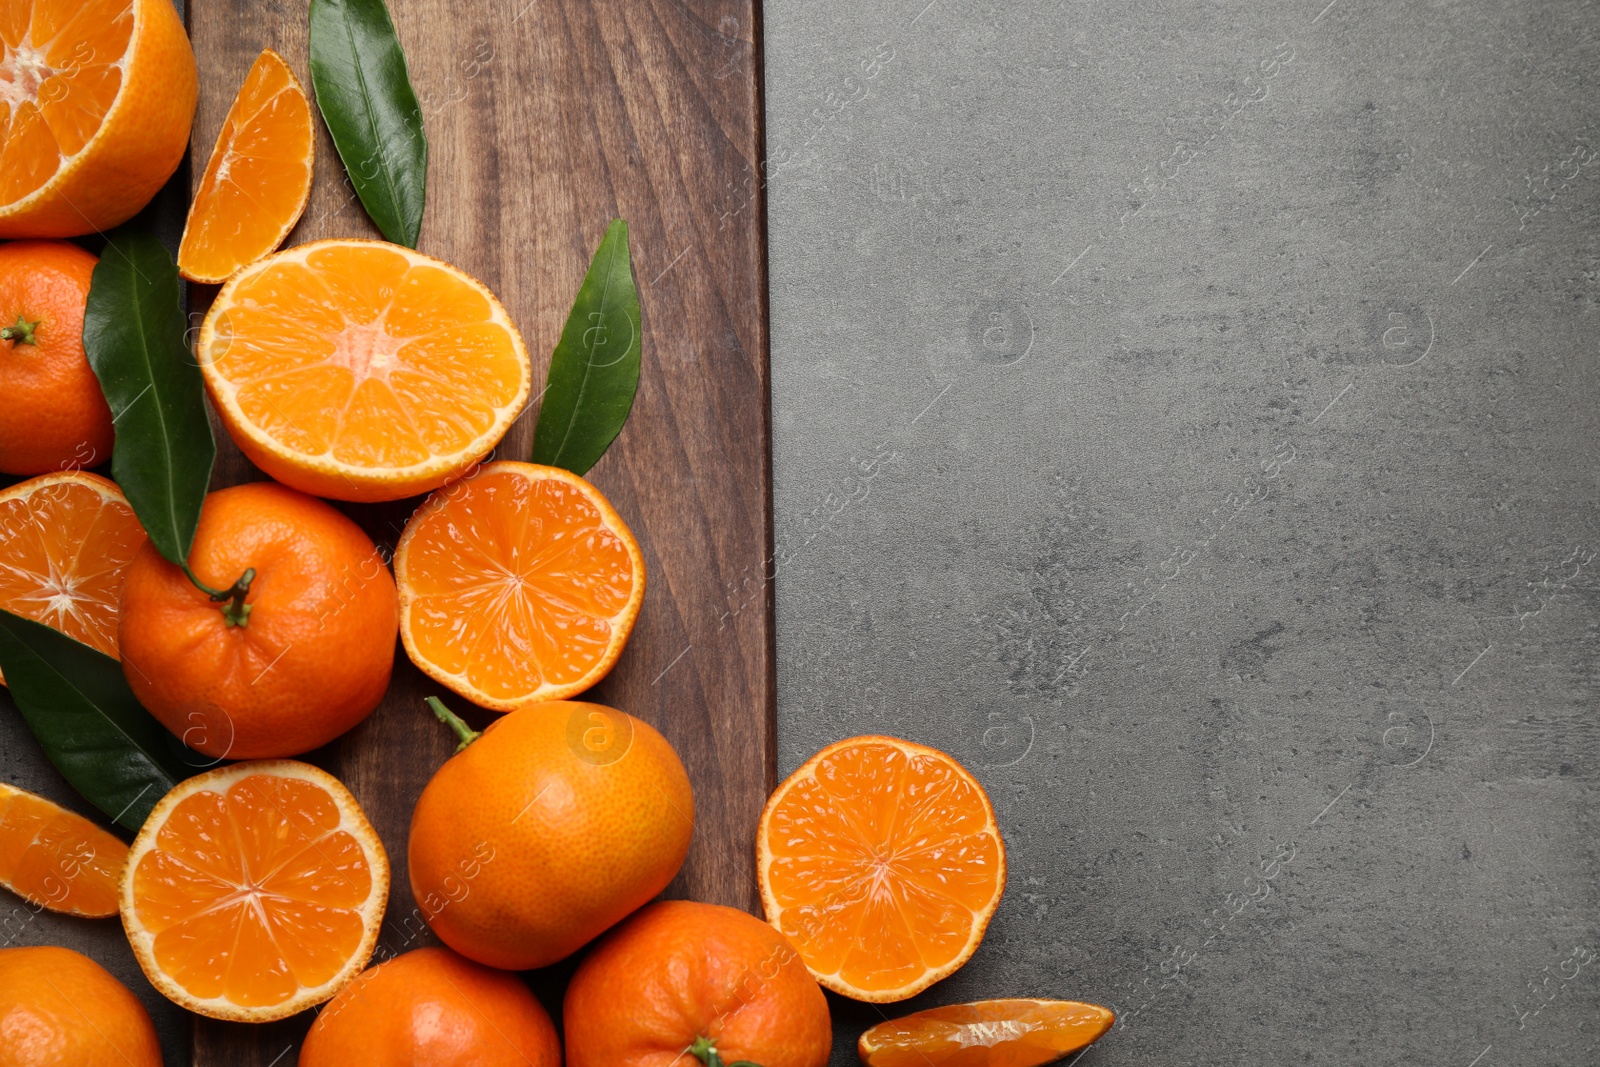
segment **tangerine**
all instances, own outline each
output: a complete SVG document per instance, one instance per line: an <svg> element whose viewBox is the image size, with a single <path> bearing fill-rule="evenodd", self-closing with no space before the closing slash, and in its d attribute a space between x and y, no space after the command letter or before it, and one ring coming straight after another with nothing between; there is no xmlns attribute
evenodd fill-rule
<svg viewBox="0 0 1600 1067"><path fill-rule="evenodd" d="M120 607L119 638L125 675L138 701L187 745L209 756L248 759L296 755L325 744L360 723L381 701L391 674L398 620L395 584L373 542L355 523L324 502L268 481L217 490L206 497L188 558L194 581L148 543L127 568Z"/></svg>
<svg viewBox="0 0 1600 1067"><path fill-rule="evenodd" d="M7 398L0 406L0 473L34 475L103 464L109 459L114 437L112 413L85 353L82 336L85 307L97 257L66 241L18 241L0 245L0 394Z"/></svg>
<svg viewBox="0 0 1600 1067"><path fill-rule="evenodd" d="M434 701L435 711L458 731L464 746L436 772L415 806L410 829L408 863L413 892L434 932L456 952L489 966L517 970L546 966L569 955L665 889L684 862L693 832L693 795L685 769L669 743L649 725L622 712L596 704L558 701L534 704L501 717L478 735Z"/></svg>
<svg viewBox="0 0 1600 1067"><path fill-rule="evenodd" d="M561 1045L549 1015L519 977L469 961L448 949L431 947L406 952L362 973L320 1012L301 1049L298 1067L349 1067L353 1064L393 1067L561 1067Z"/></svg>

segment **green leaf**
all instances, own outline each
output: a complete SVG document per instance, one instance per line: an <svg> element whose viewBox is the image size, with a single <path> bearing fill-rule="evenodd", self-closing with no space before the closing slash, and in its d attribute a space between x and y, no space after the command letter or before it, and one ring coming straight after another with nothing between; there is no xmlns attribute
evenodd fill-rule
<svg viewBox="0 0 1600 1067"><path fill-rule="evenodd" d="M637 391L642 339L639 299L632 272L626 221L618 219L611 222L580 288L561 337L553 353L535 433L532 461L584 474L600 459L627 420Z"/></svg>
<svg viewBox="0 0 1600 1067"><path fill-rule="evenodd" d="M216 450L205 407L203 377L186 341L186 320L180 301L180 285L175 263L163 245L150 234L125 227L111 234L92 276L83 329L85 350L113 413L116 428L111 470L153 543L167 560L184 567L209 481Z"/></svg>
<svg viewBox="0 0 1600 1067"><path fill-rule="evenodd" d="M0 609L0 671L22 716L54 765L83 796L124 827L137 831L155 804L180 780L216 762L184 747L139 704L126 683L122 666L114 659L43 624Z"/></svg>
<svg viewBox="0 0 1600 1067"><path fill-rule="evenodd" d="M390 241L412 247L417 245L425 204L428 149L420 106L408 76L404 52L383 0L312 0L310 7L310 68L317 104L356 191L371 218Z"/></svg>

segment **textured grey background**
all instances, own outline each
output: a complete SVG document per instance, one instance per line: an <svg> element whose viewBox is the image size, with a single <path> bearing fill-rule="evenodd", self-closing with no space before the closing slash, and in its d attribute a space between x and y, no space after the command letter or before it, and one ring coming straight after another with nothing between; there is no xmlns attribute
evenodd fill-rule
<svg viewBox="0 0 1600 1067"><path fill-rule="evenodd" d="M765 12L776 488L780 765L785 774L826 741L881 730L945 748L980 774L1009 842L1011 882L989 937L966 969L899 1010L1000 994L1078 997L1115 1007L1122 1021L1080 1064L1360 1063L1471 1066L1600 1064L1600 946L1596 786L1600 779L1600 607L1595 326L1600 323L1600 6L1577 2L1390 3L1366 0L1087 3L813 0L768 4ZM881 1011L835 999L837 1065L854 1062L853 1040Z"/></svg>

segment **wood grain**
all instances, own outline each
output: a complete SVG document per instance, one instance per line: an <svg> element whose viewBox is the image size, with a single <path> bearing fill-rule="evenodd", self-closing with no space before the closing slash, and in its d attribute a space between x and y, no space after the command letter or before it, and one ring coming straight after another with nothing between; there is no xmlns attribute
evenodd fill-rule
<svg viewBox="0 0 1600 1067"><path fill-rule="evenodd" d="M589 696L651 721L677 746L696 789L696 833L688 861L667 894L759 909L753 870L754 826L775 774L772 591L765 567L771 553L764 219L756 167L762 150L758 13L751 0L388 0L423 108L430 145L429 201L419 246L480 278L502 298L534 354L536 390L588 260L613 216L628 219L644 318L644 367L635 412L618 442L590 475L638 535L646 558L649 591L630 645L612 675ZM389 852L395 879L381 945L396 953L432 940L416 920L405 869L405 842L414 800L453 745L421 705L423 695L438 692L399 653L391 693L368 722L313 758L347 782L371 816ZM274 47L308 83L305 0L191 0L188 18L203 82L192 151L199 175L237 86L261 48ZM196 1021L194 1056L196 1067L287 1067L310 1014L264 1028ZM333 236L375 236L324 132L311 204L289 244ZM416 500L390 505L345 507L379 541L392 546ZM527 411L496 451L504 459L529 456L536 409ZM226 441L216 484L262 477ZM190 294L197 316L215 294L207 288Z"/></svg>

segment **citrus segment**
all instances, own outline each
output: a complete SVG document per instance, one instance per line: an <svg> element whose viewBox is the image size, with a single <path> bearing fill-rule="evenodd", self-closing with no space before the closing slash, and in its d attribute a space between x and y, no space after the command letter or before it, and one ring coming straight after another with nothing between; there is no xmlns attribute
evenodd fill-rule
<svg viewBox="0 0 1600 1067"><path fill-rule="evenodd" d="M859 737L829 745L790 776L770 798L759 824L757 854L763 903L769 920L788 936L820 983L845 995L868 1001L904 1000L959 968L977 948L1005 885L1005 851L988 797L976 780L952 758L937 750L886 737Z"/></svg>
<svg viewBox="0 0 1600 1067"><path fill-rule="evenodd" d="M374 241L333 240L288 249L243 268L221 291L202 327L198 350L207 385L225 424L244 452L275 479L315 495L361 501L397 499L439 487L462 474L499 442L527 398L532 373L521 337L502 306L483 285L451 266L399 246Z"/></svg>
<svg viewBox="0 0 1600 1067"><path fill-rule="evenodd" d="M1034 1067L1055 1061L1094 1042L1112 1026L1116 1016L1107 1008L1081 1002L1028 999L997 999L935 1008L877 1024L861 1034L858 1044L859 1059L869 1067Z"/></svg>
<svg viewBox="0 0 1600 1067"><path fill-rule="evenodd" d="M255 61L230 109L191 206L177 259L180 274L191 281L220 284L246 265L275 250L293 228L308 202L314 162L314 133L309 103L302 87L281 55L267 48Z"/></svg>
<svg viewBox="0 0 1600 1067"><path fill-rule="evenodd" d="M637 617L646 582L642 555L630 531L604 497L583 478L558 468L518 462L497 462L433 495L413 516L397 546L394 564L401 601L401 635L409 656L424 672L485 708L507 711L534 701L563 699L586 690L605 676L620 655Z"/></svg>
<svg viewBox="0 0 1600 1067"><path fill-rule="evenodd" d="M0 884L36 905L55 911L86 917L108 917L118 912L117 886L128 851L127 845L87 819L37 795L0 782Z"/></svg>
<svg viewBox="0 0 1600 1067"><path fill-rule="evenodd" d="M156 807L133 844L121 885L122 916L136 956L153 985L181 1006L213 1018L262 1022L285 1017L330 998L363 968L371 956L388 891L389 869L382 846L353 797L338 781L315 767L290 760L237 763L179 783Z"/></svg>
<svg viewBox="0 0 1600 1067"><path fill-rule="evenodd" d="M187 36L170 0L8 0L0 22L0 237L74 236L108 229L130 218L151 199L177 167L186 148L197 95L197 72Z"/></svg>
<svg viewBox="0 0 1600 1067"><path fill-rule="evenodd" d="M110 480L83 472L65 472L31 479L0 491L0 608L50 626L110 656L118 656L118 607L125 570L147 538L120 490Z"/></svg>

